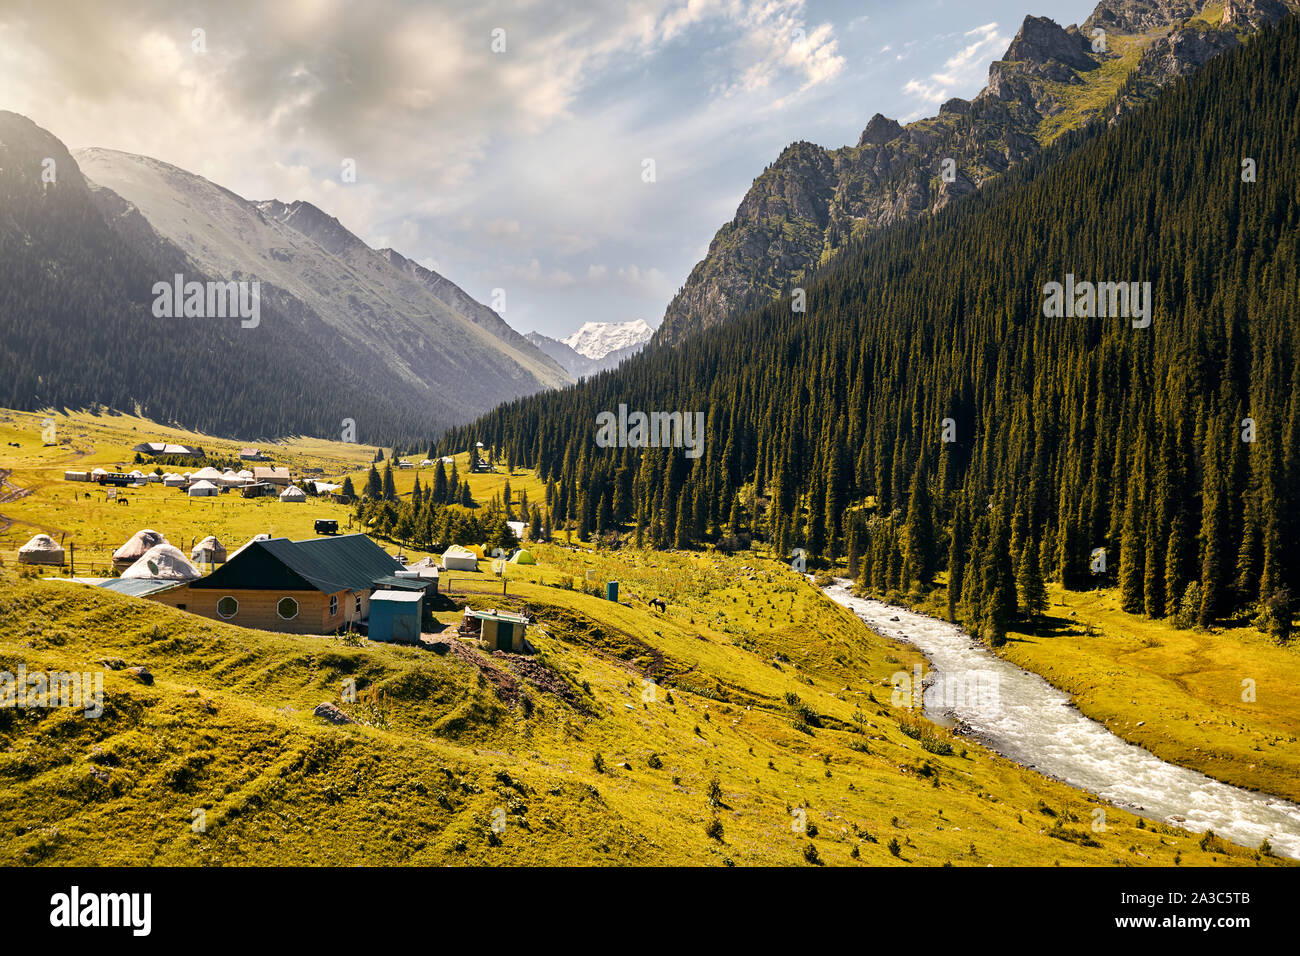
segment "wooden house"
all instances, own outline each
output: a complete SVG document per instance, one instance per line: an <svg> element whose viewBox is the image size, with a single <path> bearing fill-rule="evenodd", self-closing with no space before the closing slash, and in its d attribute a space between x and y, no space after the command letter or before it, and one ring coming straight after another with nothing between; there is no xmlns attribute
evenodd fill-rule
<svg viewBox="0 0 1300 956"><path fill-rule="evenodd" d="M162 592L154 598L178 609L239 625L289 633L326 634L369 619L372 583L403 569L401 564L365 535L360 533L298 541L279 538L252 541L211 574L182 587Z"/></svg>
<svg viewBox="0 0 1300 956"><path fill-rule="evenodd" d="M253 469L254 481L258 483L270 483L282 489L288 487L291 483L291 477L289 469L285 467L258 466Z"/></svg>

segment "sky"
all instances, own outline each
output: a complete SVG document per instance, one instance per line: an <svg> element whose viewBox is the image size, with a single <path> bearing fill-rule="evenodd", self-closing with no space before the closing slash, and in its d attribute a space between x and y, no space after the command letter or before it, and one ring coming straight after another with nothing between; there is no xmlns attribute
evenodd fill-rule
<svg viewBox="0 0 1300 956"><path fill-rule="evenodd" d="M853 144L876 111L904 122L933 114L946 98L975 96L1028 13L1069 25L1087 19L1095 0L517 0L513 2L257 0L0 0L0 107L28 116L72 148L96 146L149 155L207 177L247 198L312 201L376 248L391 247L444 275L499 312L515 328L563 338L587 321L660 323L666 306L757 176L794 140L832 148Z"/></svg>

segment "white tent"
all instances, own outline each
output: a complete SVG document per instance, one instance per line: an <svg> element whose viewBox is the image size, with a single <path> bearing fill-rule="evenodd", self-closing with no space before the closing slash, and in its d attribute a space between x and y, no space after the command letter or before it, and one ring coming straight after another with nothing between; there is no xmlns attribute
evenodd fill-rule
<svg viewBox="0 0 1300 956"><path fill-rule="evenodd" d="M244 480L236 473L232 470L228 469L219 477L219 483L226 486L234 487L244 484Z"/></svg>
<svg viewBox="0 0 1300 956"><path fill-rule="evenodd" d="M187 494L192 497L201 496L214 496L219 494L219 490L217 486L211 482L206 480L199 480L190 485Z"/></svg>
<svg viewBox="0 0 1300 956"><path fill-rule="evenodd" d="M453 545L444 552L442 559L442 568L449 570L465 570L472 571L477 570L477 560L474 554L461 546Z"/></svg>
<svg viewBox="0 0 1300 956"><path fill-rule="evenodd" d="M279 497L282 502L302 503L306 501L307 497L306 493L300 488L291 485L282 492Z"/></svg>
<svg viewBox="0 0 1300 956"><path fill-rule="evenodd" d="M120 568L132 565L142 556L152 548L158 545L167 543L166 538L160 533L150 529L143 529L135 534L122 546L113 553L113 563Z"/></svg>
<svg viewBox="0 0 1300 956"><path fill-rule="evenodd" d="M218 483L222 478L222 473L210 466L207 466L188 476L195 481L206 481L214 483Z"/></svg>
<svg viewBox="0 0 1300 956"><path fill-rule="evenodd" d="M47 534L37 534L18 550L18 563L23 564L54 565L61 566L64 562L64 549Z"/></svg>
<svg viewBox="0 0 1300 956"><path fill-rule="evenodd" d="M146 476L140 470L134 470L129 473L129 477L136 479L142 479Z"/></svg>
<svg viewBox="0 0 1300 956"><path fill-rule="evenodd" d="M95 476L102 476L107 474L107 471L101 467L96 467L98 468L93 469L91 473L92 477Z"/></svg>
<svg viewBox="0 0 1300 956"><path fill-rule="evenodd" d="M252 471L244 469L237 473L239 478L245 481L252 481L255 477Z"/></svg>
<svg viewBox="0 0 1300 956"><path fill-rule="evenodd" d="M182 581L190 581L201 577L201 572L188 561L180 550L172 545L164 543L153 547L122 573L122 578L143 578Z"/></svg>
<svg viewBox="0 0 1300 956"><path fill-rule="evenodd" d="M186 483L186 479L180 475L169 473L163 477L162 481L164 486L173 488L180 487L184 487Z"/></svg>
<svg viewBox="0 0 1300 956"><path fill-rule="evenodd" d="M192 550L191 559L198 564L207 563L212 564L223 563L227 561L227 550L215 536L210 535L196 544Z"/></svg>
<svg viewBox="0 0 1300 956"><path fill-rule="evenodd" d="M156 473L151 473L147 475L145 480L150 483L157 483L163 481L163 476Z"/></svg>

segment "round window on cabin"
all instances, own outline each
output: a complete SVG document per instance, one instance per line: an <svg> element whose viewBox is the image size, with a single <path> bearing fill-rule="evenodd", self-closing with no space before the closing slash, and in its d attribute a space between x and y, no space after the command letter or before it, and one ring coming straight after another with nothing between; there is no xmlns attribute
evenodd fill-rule
<svg viewBox="0 0 1300 956"><path fill-rule="evenodd" d="M216 609L219 616L225 619L230 619L234 617L238 610L238 601L231 596L224 596L217 603Z"/></svg>
<svg viewBox="0 0 1300 956"><path fill-rule="evenodd" d="M280 600L277 605L277 612L280 618L286 620L292 620L298 615L299 609L298 603L294 598L286 597Z"/></svg>

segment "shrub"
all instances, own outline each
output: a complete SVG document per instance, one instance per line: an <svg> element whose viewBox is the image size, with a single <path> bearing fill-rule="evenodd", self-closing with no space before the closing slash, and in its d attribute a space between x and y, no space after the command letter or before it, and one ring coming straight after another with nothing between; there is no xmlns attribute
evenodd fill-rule
<svg viewBox="0 0 1300 956"><path fill-rule="evenodd" d="M889 851L893 856L898 857L901 855L901 846L897 838L893 836L890 840L887 846Z"/></svg>

